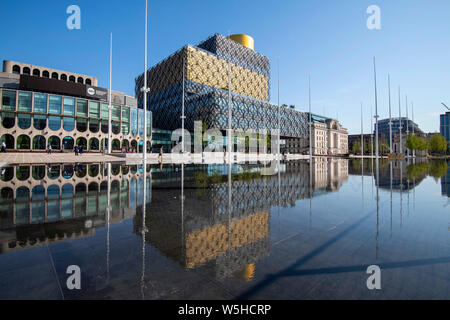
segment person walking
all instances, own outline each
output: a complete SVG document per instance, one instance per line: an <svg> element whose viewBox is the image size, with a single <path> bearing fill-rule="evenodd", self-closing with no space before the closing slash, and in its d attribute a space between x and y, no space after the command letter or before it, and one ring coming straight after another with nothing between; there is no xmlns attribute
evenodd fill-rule
<svg viewBox="0 0 450 320"><path fill-rule="evenodd" d="M48 154L52 154L52 148L51 144L48 144L48 152L47 150Z"/></svg>
<svg viewBox="0 0 450 320"><path fill-rule="evenodd" d="M77 144L74 148L75 156L78 156L79 149Z"/></svg>
<svg viewBox="0 0 450 320"><path fill-rule="evenodd" d="M159 155L159 159L160 163L162 163L163 157L163 147L161 147L160 150Z"/></svg>
<svg viewBox="0 0 450 320"><path fill-rule="evenodd" d="M1 153L2 152L6 153L6 144L4 140L2 143L1 149Z"/></svg>

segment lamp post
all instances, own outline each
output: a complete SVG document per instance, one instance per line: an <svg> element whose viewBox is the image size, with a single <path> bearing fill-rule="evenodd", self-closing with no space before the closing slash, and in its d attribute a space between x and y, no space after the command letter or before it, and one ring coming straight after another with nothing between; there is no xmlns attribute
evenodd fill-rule
<svg viewBox="0 0 450 320"><path fill-rule="evenodd" d="M143 148L143 157L144 161L146 159L147 149L147 143L146 145L147 139L147 95L149 91L147 87L147 28L148 30L147 24L148 2L148 0L146 0L145 19L145 54L144 61L145 59L144 68L144 86L142 90L144 94L144 107L143 105L144 113L144 127Z"/></svg>
<svg viewBox="0 0 450 320"><path fill-rule="evenodd" d="M399 153L403 155L402 137L402 125L401 108L401 95L400 86L398 87L399 103Z"/></svg>
<svg viewBox="0 0 450 320"><path fill-rule="evenodd" d="M388 83L389 101L389 133L390 139L389 143L390 149L390 154L394 153L393 152L392 131L392 122L391 105L391 99L390 82L390 75L388 75Z"/></svg>
<svg viewBox="0 0 450 320"><path fill-rule="evenodd" d="M378 127L378 110L377 91L376 71L376 61L374 56L373 61L374 67L374 71L375 99L375 118L376 124L375 124L376 144L376 158L377 174L378 172L379 150L379 146Z"/></svg>
<svg viewBox="0 0 450 320"><path fill-rule="evenodd" d="M310 76L308 77L309 91L309 95L308 93L309 99L308 97L309 101L309 147L310 159L312 162L312 122L311 97L311 85Z"/></svg>

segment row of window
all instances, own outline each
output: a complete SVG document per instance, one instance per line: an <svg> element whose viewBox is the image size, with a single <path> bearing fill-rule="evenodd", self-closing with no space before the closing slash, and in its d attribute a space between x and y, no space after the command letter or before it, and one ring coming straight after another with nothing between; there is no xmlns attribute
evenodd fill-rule
<svg viewBox="0 0 450 320"><path fill-rule="evenodd" d="M104 145L107 145L108 141L107 138L101 140L101 145L99 139L93 137L88 140L82 137L75 139L69 136L65 137L61 140L58 136L53 136L49 137L47 142L44 136L40 135L34 136L32 140L28 135L19 135L16 142L11 134L6 134L1 137L0 141L4 141L7 149L28 150L46 150L50 144L52 150L72 150L75 144L81 147L85 150L94 151L98 151L102 150ZM135 140L129 141L125 139L121 141L118 139L113 139L111 145L113 151L118 151L129 148L137 150L138 146L138 142ZM147 147L149 148L151 142L147 141ZM140 145L139 148L143 148Z"/></svg>
<svg viewBox="0 0 450 320"><path fill-rule="evenodd" d="M92 85L92 81L89 78L85 80L82 76L77 78L76 77L72 75L68 77L65 73L60 75L56 72L52 72L50 78L50 72L46 70L43 71L42 72L42 77L44 78L48 78L72 82L76 82L81 84ZM42 70L37 69L33 69L31 73L31 68L27 67L23 67L22 71L20 65L14 65L12 69L12 73L17 74L32 75L37 77L41 77L41 71Z"/></svg>
<svg viewBox="0 0 450 320"><path fill-rule="evenodd" d="M77 130L82 132L87 130L89 117L89 128L91 132L96 133L101 128L104 133L108 133L108 125L109 113L108 104L96 101L51 95L43 93L8 90L2 90L2 124L4 128L12 128L15 124L15 113L19 114L17 122L21 129L28 129L31 125L31 115L28 113L40 113L37 115L33 115L34 124L34 128L40 130L46 128L46 120L48 119L50 130L59 130L61 127L61 114L63 122L63 129L67 131L71 131L75 129L75 119L72 118L77 116ZM131 134L135 136L139 133L142 137L144 133L144 110L117 105L112 105L111 113L112 129L113 133L118 134L122 131L122 134L128 135L131 129ZM151 118L151 113L147 110L147 136L150 136Z"/></svg>
<svg viewBox="0 0 450 320"><path fill-rule="evenodd" d="M87 176L96 177L100 174L107 175L107 167L99 164L93 164L89 165L54 165L47 167L42 165L36 166L28 166L4 167L0 175L2 181L11 181L14 177L14 172L18 181L25 181L30 179L30 175L34 180L41 180L46 177L52 180L55 180L61 177L67 179L71 179L74 175L79 178L83 178ZM111 164L111 175L116 176L120 174L127 175L128 173L135 174L142 171L142 165L122 166L118 164ZM151 165L147 165L148 173L151 169ZM129 183L125 179L123 182ZM108 183L105 180L104 183Z"/></svg>

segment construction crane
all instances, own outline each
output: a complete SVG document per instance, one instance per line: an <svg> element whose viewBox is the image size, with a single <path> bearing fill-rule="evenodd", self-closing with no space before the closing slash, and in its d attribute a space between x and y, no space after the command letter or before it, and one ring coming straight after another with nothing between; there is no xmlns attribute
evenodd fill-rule
<svg viewBox="0 0 450 320"><path fill-rule="evenodd" d="M450 108L444 103L441 104L450 111Z"/></svg>

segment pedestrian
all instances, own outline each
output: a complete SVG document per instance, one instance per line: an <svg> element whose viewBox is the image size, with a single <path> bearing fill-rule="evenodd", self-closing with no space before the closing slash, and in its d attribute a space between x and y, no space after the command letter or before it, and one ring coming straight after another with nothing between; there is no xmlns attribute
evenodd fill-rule
<svg viewBox="0 0 450 320"><path fill-rule="evenodd" d="M48 154L52 154L52 148L51 144L48 144Z"/></svg>
<svg viewBox="0 0 450 320"><path fill-rule="evenodd" d="M163 151L163 147L161 147L160 150L159 155L159 159L160 163L162 163Z"/></svg>
<svg viewBox="0 0 450 320"><path fill-rule="evenodd" d="M74 147L75 156L78 156L79 149L77 145Z"/></svg>
<svg viewBox="0 0 450 320"><path fill-rule="evenodd" d="M1 149L1 153L2 152L6 153L6 145L4 140L2 143Z"/></svg>
<svg viewBox="0 0 450 320"><path fill-rule="evenodd" d="M83 151L83 146L80 146L79 149L79 154L82 155Z"/></svg>

